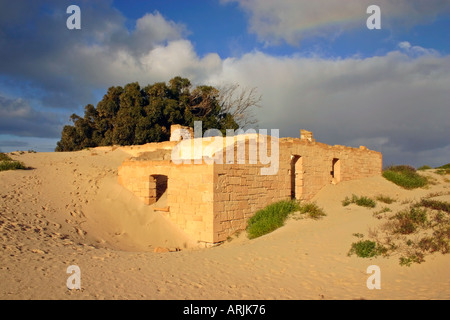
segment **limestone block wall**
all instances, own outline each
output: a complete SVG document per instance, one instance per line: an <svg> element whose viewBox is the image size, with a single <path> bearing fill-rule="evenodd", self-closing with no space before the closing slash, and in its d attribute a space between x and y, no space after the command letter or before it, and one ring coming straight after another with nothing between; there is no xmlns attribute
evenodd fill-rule
<svg viewBox="0 0 450 320"><path fill-rule="evenodd" d="M230 235L239 230L245 230L249 218L258 210L263 208L271 203L286 199L290 199L289 179L280 173L272 176L260 174L261 164L224 164L222 165L214 165L214 217L215 221L214 230L216 241L224 241Z"/></svg>
<svg viewBox="0 0 450 320"><path fill-rule="evenodd" d="M279 139L279 148L278 171L272 175L261 175L261 168L271 166L261 164L260 160L255 164L249 164L249 148L247 140L245 162L238 165L237 156L237 147L234 146L234 161L227 163L226 152L223 153L223 164L216 163L188 164L175 164L168 160L148 160L144 158L125 161L118 170L119 182L147 204L154 204L166 188L168 212L163 212L172 222L194 239L205 242L214 243L222 241L235 232L246 228L248 219L258 210L274 202L294 198L300 200L310 200L325 186L332 183L378 175L382 173L382 157L381 153L362 148L352 148L341 146L332 146L316 142L311 135L311 139L301 139L287 138Z"/></svg>
<svg viewBox="0 0 450 320"><path fill-rule="evenodd" d="M205 164L184 164L176 165L169 161L139 161L127 160L118 168L118 179L119 183L132 192L146 204L153 204L153 193L159 188L153 184L157 181L154 177L166 176L167 190L167 202L168 212L162 212L169 220L194 239L206 242L216 242L214 238L213 199L213 166Z"/></svg>
<svg viewBox="0 0 450 320"><path fill-rule="evenodd" d="M260 170L263 166L261 163L253 164L226 164L214 164L214 225L215 241L223 241L235 232L246 228L248 219L258 210L274 202L295 198L299 200L309 200L326 185L342 181L367 177L381 174L382 166L382 158L380 153L365 149L360 149L338 146L331 146L307 140L293 139L280 139L279 152L279 168L276 175L261 175Z"/></svg>
<svg viewBox="0 0 450 320"><path fill-rule="evenodd" d="M296 199L309 200L326 185L332 183L337 183L348 180L358 179L381 174L382 170L382 157L381 153L370 150L353 148L341 146L332 146L321 143L305 141L297 139L285 139L280 142L280 169L287 170L291 176L292 170L291 166L286 167L286 163L290 163L292 155L300 157L300 161L301 165L296 167L296 179L301 186L301 195L296 195Z"/></svg>

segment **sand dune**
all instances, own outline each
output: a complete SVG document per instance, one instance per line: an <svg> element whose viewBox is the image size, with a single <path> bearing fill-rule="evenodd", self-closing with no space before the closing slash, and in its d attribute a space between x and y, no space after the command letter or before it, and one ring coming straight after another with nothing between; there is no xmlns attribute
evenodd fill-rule
<svg viewBox="0 0 450 320"><path fill-rule="evenodd" d="M217 247L201 250L162 215L137 201L135 197L116 182L117 167L130 154L119 148L97 148L73 153L28 153L11 155L34 169L29 170L0 172L0 233L1 251L0 274L0 298L5 299L450 299L450 255L435 254L426 257L426 262L409 267L399 266L398 257L364 259L347 255L355 233L367 234L381 222L372 215L374 210L355 206L342 207L341 200L353 194L372 196L386 194L399 200L389 207L395 210L432 192L448 192L438 198L449 201L450 184L444 177L429 172L437 182L428 188L410 191L402 189L380 177L370 178L327 186L313 199L328 215L319 221L307 219L290 219L285 226L268 235L252 240L247 239L245 233ZM68 276L66 270L69 265L78 265L81 271L82 290L67 290L66 283ZM369 290L365 284L369 275L365 272L369 265L379 265L381 272L381 290ZM159 247L180 251L165 253L153 252Z"/></svg>

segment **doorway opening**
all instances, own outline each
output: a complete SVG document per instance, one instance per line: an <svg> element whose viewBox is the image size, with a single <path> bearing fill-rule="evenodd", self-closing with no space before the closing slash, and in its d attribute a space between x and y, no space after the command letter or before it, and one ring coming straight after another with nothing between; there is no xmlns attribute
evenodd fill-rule
<svg viewBox="0 0 450 320"><path fill-rule="evenodd" d="M166 192L168 184L168 177L165 175L151 175L149 178L149 204L152 204L157 202L163 195Z"/></svg>
<svg viewBox="0 0 450 320"><path fill-rule="evenodd" d="M303 159L301 156L297 155L292 155L291 158L291 168L290 172L291 176L291 199L295 199L300 200L302 199L303 189Z"/></svg>
<svg viewBox="0 0 450 320"><path fill-rule="evenodd" d="M341 179L340 174L341 176L340 167L340 159L336 158L333 158L332 162L332 166L330 174L331 174L332 183L336 183L340 182Z"/></svg>

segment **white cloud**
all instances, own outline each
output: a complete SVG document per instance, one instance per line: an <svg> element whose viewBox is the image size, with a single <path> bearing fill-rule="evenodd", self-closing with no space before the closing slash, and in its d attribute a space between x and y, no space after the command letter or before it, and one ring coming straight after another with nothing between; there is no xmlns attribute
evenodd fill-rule
<svg viewBox="0 0 450 320"><path fill-rule="evenodd" d="M369 16L366 12L369 5L376 4L381 7L383 28L399 28L433 20L439 14L449 12L450 4L447 0L379 0L375 2L371 0L277 0L222 0L222 2L237 2L250 16L249 31L258 35L259 39L269 44L277 44L283 41L296 46L304 37L321 35L331 37L343 30L354 28L366 28L366 20Z"/></svg>
<svg viewBox="0 0 450 320"><path fill-rule="evenodd" d="M417 49L421 54L410 55L407 51L415 46L402 44L402 51L393 51L383 56L361 59L354 58L340 59L309 58L292 56L281 58L275 57L259 52L250 53L238 59L226 59L223 64L223 71L210 78L211 83L236 82L244 86L257 87L263 95L262 108L258 116L261 128L280 128L282 136L298 136L300 129L312 130L319 141L332 144L345 144L357 147L363 145L388 153L387 158L400 157L401 153L409 154L415 152L423 154L431 150L446 152L449 143L450 123L448 119L448 101L450 101L450 56L439 56L433 50ZM440 154L441 158L450 154Z"/></svg>

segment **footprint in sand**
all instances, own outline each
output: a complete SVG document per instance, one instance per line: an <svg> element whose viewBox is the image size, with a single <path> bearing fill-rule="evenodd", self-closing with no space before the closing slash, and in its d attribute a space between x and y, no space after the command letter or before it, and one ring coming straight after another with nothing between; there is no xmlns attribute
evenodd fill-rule
<svg viewBox="0 0 450 320"><path fill-rule="evenodd" d="M84 237L87 233L87 232L79 228L76 227L74 228L78 235L81 235L79 236Z"/></svg>

